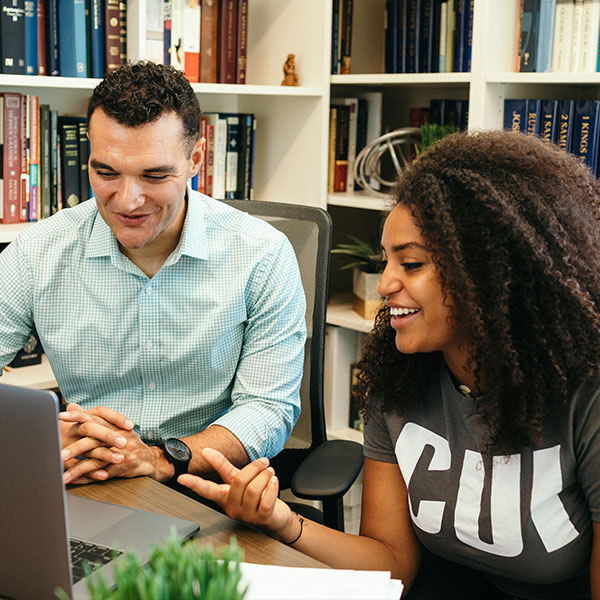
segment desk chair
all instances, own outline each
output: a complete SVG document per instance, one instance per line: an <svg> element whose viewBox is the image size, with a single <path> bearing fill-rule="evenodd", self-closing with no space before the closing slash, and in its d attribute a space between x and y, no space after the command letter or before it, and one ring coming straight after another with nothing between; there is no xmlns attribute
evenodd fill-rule
<svg viewBox="0 0 600 600"><path fill-rule="evenodd" d="M344 527L342 498L359 474L363 461L362 446L355 442L343 440L327 440L324 414L323 393L324 353L330 251L331 247L332 225L330 215L320 208L279 203L242 200L226 200L227 204L266 221L284 233L290 241L296 253L307 303L306 317L307 333L303 375L301 385L301 414L283 451L271 460L280 481L280 489L290 488L295 496L302 499L322 500L323 513L306 504L294 503L293 509L305 516L341 531Z"/></svg>

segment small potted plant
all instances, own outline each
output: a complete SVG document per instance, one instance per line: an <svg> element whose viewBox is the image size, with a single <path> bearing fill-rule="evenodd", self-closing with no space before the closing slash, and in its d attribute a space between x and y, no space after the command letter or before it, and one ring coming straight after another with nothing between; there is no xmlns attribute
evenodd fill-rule
<svg viewBox="0 0 600 600"><path fill-rule="evenodd" d="M111 590L100 573L90 573L91 568L86 563L88 592L92 600L166 600L177 599L200 600L243 600L248 587L240 585L242 552L234 537L228 546L218 551L213 551L212 546L201 546L198 542L193 540L184 544L173 534L162 544L154 547L148 565L142 566L139 559L135 553L130 552L114 560L115 588ZM60 588L56 593L59 600L68 600L68 595Z"/></svg>
<svg viewBox="0 0 600 600"><path fill-rule="evenodd" d="M371 237L369 243L354 236L346 234L351 243L342 243L332 250L332 254L340 254L351 260L340 269L353 269L353 310L364 318L373 319L381 304L381 298L377 290L377 286L383 269L382 254L379 242L379 237L376 233Z"/></svg>

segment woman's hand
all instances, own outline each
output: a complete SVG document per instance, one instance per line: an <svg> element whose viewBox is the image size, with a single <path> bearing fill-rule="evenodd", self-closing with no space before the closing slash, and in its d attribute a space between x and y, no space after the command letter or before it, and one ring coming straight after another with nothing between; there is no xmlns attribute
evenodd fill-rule
<svg viewBox="0 0 600 600"><path fill-rule="evenodd" d="M278 498L279 483L267 458L259 458L240 470L233 465L219 451L209 448L204 448L201 455L212 467L222 479L224 483L220 484L190 474L180 475L178 482L222 507L228 516L263 528L271 535L282 541L289 541L295 538L297 523L290 508Z"/></svg>

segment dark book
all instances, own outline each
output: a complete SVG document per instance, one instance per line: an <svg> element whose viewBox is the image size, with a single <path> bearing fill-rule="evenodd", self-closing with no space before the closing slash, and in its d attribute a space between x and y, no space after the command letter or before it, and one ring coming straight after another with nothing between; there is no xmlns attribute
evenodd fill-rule
<svg viewBox="0 0 600 600"><path fill-rule="evenodd" d="M217 83L218 79L218 73L217 69L218 59L218 42L219 20L219 2L216 0L202 0L201 9L201 26L200 49L200 82L205 83Z"/></svg>
<svg viewBox="0 0 600 600"><path fill-rule="evenodd" d="M558 110L557 119L558 117L557 145L564 150L570 152L572 148L574 118L575 102L574 100L560 100L558 103Z"/></svg>
<svg viewBox="0 0 600 600"><path fill-rule="evenodd" d="M24 0L1 0L1 9L0 26L2 53L2 73L7 74L26 74L26 47L25 34L26 30L25 19Z"/></svg>
<svg viewBox="0 0 600 600"><path fill-rule="evenodd" d="M540 0L522 0L521 16L520 21L519 53L518 57L519 67L519 72L535 72L537 59L538 31L538 25L540 9Z"/></svg>
<svg viewBox="0 0 600 600"><path fill-rule="evenodd" d="M43 349L37 337L32 335L21 350L19 350L13 359L9 364L10 367L17 368L39 364L41 363L42 359Z"/></svg>
<svg viewBox="0 0 600 600"><path fill-rule="evenodd" d="M39 175L40 189L40 201L39 219L48 218L51 214L51 181L52 177L51 172L50 117L50 107L46 104L40 104L39 129L40 127L40 171Z"/></svg>
<svg viewBox="0 0 600 600"><path fill-rule="evenodd" d="M406 16L407 14L406 26L405 54L404 73L418 73L418 51L419 35L420 7L421 0L406 0L407 6Z"/></svg>
<svg viewBox="0 0 600 600"><path fill-rule="evenodd" d="M527 100L515 99L507 99L504 103L504 129L513 131L524 132L526 131L527 114Z"/></svg>
<svg viewBox="0 0 600 600"><path fill-rule="evenodd" d="M96 78L102 78L104 74L104 62L105 58L104 53L104 13L103 0L90 0L90 30L89 38L90 56L91 58L90 63L91 67L90 72L91 77Z"/></svg>
<svg viewBox="0 0 600 600"><path fill-rule="evenodd" d="M445 99L431 99L429 108L430 110L430 123L437 125L444 125L445 107Z"/></svg>
<svg viewBox="0 0 600 600"><path fill-rule="evenodd" d="M350 113L350 105L337 105L337 119L335 139L334 176L333 185L333 192L347 192L348 153Z"/></svg>
<svg viewBox="0 0 600 600"><path fill-rule="evenodd" d="M37 39L37 8L38 0L27 0L24 2L25 16L25 52L26 74L31 75L38 75L38 59L37 48L38 44Z"/></svg>
<svg viewBox="0 0 600 600"><path fill-rule="evenodd" d="M474 5L474 0L465 0L464 9L465 7L464 18L462 57L462 63L461 72L470 72L471 70L472 49L473 29Z"/></svg>
<svg viewBox="0 0 600 600"><path fill-rule="evenodd" d="M121 67L120 56L121 51L120 36L120 21L119 0L105 0L104 5L104 62L105 72L110 72L116 70Z"/></svg>
<svg viewBox="0 0 600 600"><path fill-rule="evenodd" d="M541 99L527 99L526 134L538 136L540 132L541 114Z"/></svg>
<svg viewBox="0 0 600 600"><path fill-rule="evenodd" d="M237 197L239 187L238 174L238 168L240 155L241 137L240 116L237 114L231 114L226 116L227 124L227 137L225 191L225 198L229 199L233 199Z"/></svg>
<svg viewBox="0 0 600 600"><path fill-rule="evenodd" d="M46 48L47 70L47 75L56 76L60 75L59 64L59 41L58 18L58 0L45 0L46 6Z"/></svg>
<svg viewBox="0 0 600 600"><path fill-rule="evenodd" d="M84 0L61 0L58 4L59 10L58 14L59 34L59 63L60 75L66 77L87 77L88 68L87 61L87 24Z"/></svg>
<svg viewBox="0 0 600 600"><path fill-rule="evenodd" d="M421 0L420 11L420 27L419 46L418 50L419 54L418 67L420 73L431 73L433 70L433 49L434 27L434 4L437 4L436 0Z"/></svg>
<svg viewBox="0 0 600 600"><path fill-rule="evenodd" d="M171 32L172 22L172 0L163 0L163 65L170 65ZM203 13L204 9L204 5L203 3L201 10ZM216 2L216 0L210 0L210 2Z"/></svg>
<svg viewBox="0 0 600 600"><path fill-rule="evenodd" d="M89 182L88 161L89 161L90 149L89 140L87 135L88 131L88 127L87 118L83 117L77 122L78 134L78 143L80 178L80 192L81 196L80 201L84 201L92 197L91 187Z"/></svg>
<svg viewBox="0 0 600 600"><path fill-rule="evenodd" d="M22 190L21 186L22 136L22 107L23 97L18 93L10 93L6 92L2 94L3 98L3 185L2 193L3 205L3 224L9 224L21 222L21 205L22 201L21 194Z"/></svg>
<svg viewBox="0 0 600 600"><path fill-rule="evenodd" d="M58 114L56 110L50 110L50 189L51 193L50 198L50 210L51 214L55 214L59 209L61 197L59 198L60 179L59 160L60 162L58 127Z"/></svg>
<svg viewBox="0 0 600 600"><path fill-rule="evenodd" d="M339 59L340 51L340 30L341 26L340 3L338 0L333 0L332 17L332 32L331 55L331 74L340 74L340 69ZM394 0L388 0L389 2Z"/></svg>
<svg viewBox="0 0 600 600"><path fill-rule="evenodd" d="M256 141L257 121L256 116L253 114L251 147L250 158L249 185L249 199L254 201L254 162Z"/></svg>
<svg viewBox="0 0 600 600"><path fill-rule="evenodd" d="M457 119L457 126L460 131L466 131L468 128L469 104L469 100L457 100L457 110L458 114Z"/></svg>
<svg viewBox="0 0 600 600"><path fill-rule="evenodd" d="M459 100L449 99L445 99L443 103L441 125L452 125L458 129L459 123Z"/></svg>
<svg viewBox="0 0 600 600"><path fill-rule="evenodd" d="M557 117L558 107L558 100L543 100L541 106L540 137L550 142L556 142L558 121Z"/></svg>
<svg viewBox="0 0 600 600"><path fill-rule="evenodd" d="M247 60L247 48L248 26L248 0L238 0L237 13L237 32L236 55L236 78L235 82L239 84L246 84Z"/></svg>
<svg viewBox="0 0 600 600"><path fill-rule="evenodd" d="M38 75L43 76L47 74L46 44L46 11L45 0L37 0L37 53Z"/></svg>
<svg viewBox="0 0 600 600"><path fill-rule="evenodd" d="M127 61L127 2L124 0L119 1L119 50L120 66L125 65Z"/></svg>
<svg viewBox="0 0 600 600"><path fill-rule="evenodd" d="M385 73L398 73L398 50L398 0L386 0L385 11ZM338 3L334 2L334 6Z"/></svg>
<svg viewBox="0 0 600 600"><path fill-rule="evenodd" d="M237 0L223 0L219 14L218 58L218 83L235 83L236 71L237 11Z"/></svg>
<svg viewBox="0 0 600 600"><path fill-rule="evenodd" d="M342 6L341 25L340 48L340 74L350 74L351 70L351 54L352 32L353 8L353 4L354 0L343 0Z"/></svg>
<svg viewBox="0 0 600 600"><path fill-rule="evenodd" d="M455 10L454 50L453 51L453 72L461 72L462 70L464 51L464 38L466 7L467 0L455 0L454 6Z"/></svg>
<svg viewBox="0 0 600 600"><path fill-rule="evenodd" d="M431 68L431 72L439 72L439 66L440 44L441 40L440 36L441 16L441 7L442 3L441 0L434 0L432 3L432 27L431 50L432 63Z"/></svg>
<svg viewBox="0 0 600 600"><path fill-rule="evenodd" d="M60 138L61 164L61 172L62 206L66 208L75 206L81 202L79 151L79 140L77 124L58 116L58 130Z"/></svg>
<svg viewBox="0 0 600 600"><path fill-rule="evenodd" d="M407 42L408 20L408 0L396 0L398 5L397 10L398 14L397 23L398 28L397 39L397 49L396 47L397 57L396 61L397 65L397 73L405 73L407 66Z"/></svg>
<svg viewBox="0 0 600 600"><path fill-rule="evenodd" d="M250 199L250 170L252 146L253 124L254 114L240 114L240 143L238 165L238 172L237 176L238 184L236 198L241 199Z"/></svg>
<svg viewBox="0 0 600 600"><path fill-rule="evenodd" d="M582 160L595 176L597 171L600 121L600 101L597 100L575 101L573 137L572 152Z"/></svg>

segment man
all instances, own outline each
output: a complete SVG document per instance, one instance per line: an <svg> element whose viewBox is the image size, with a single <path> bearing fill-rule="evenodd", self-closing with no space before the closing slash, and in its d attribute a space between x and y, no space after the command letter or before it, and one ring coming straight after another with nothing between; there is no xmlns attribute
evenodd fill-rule
<svg viewBox="0 0 600 600"><path fill-rule="evenodd" d="M88 107L90 149L89 176L95 198L27 228L0 256L0 365L6 365L35 329L38 333L63 395L71 403L60 417L66 483L148 475L166 483L184 470L199 474L211 470L200 454L206 445L221 450L237 466L263 455L273 456L282 448L299 414L299 393L305 338L305 301L294 252L285 236L263 222L189 189L186 182L198 172L205 150L205 139L198 139L200 111L194 92L184 76L170 67L139 62L108 75L95 89Z"/></svg>

